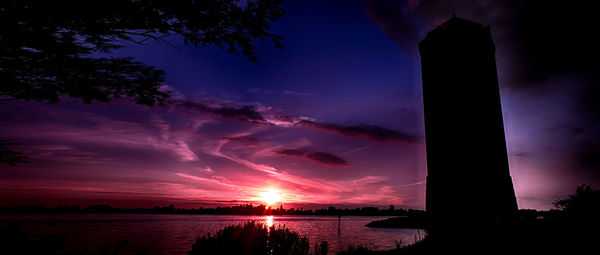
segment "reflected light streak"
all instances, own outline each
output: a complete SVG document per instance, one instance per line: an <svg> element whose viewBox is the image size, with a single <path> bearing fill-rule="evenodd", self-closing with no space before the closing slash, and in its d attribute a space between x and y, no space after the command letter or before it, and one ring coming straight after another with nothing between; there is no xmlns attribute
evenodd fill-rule
<svg viewBox="0 0 600 255"><path fill-rule="evenodd" d="M274 224L274 217L272 216L266 216L265 219L265 224L269 230L270 230L270 229Z"/></svg>

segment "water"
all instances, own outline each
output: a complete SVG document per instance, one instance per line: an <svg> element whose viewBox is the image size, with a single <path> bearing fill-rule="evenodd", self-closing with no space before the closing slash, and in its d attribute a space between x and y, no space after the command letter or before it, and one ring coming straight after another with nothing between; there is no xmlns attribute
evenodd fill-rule
<svg viewBox="0 0 600 255"><path fill-rule="evenodd" d="M161 215L139 214L40 214L0 215L0 222L5 224L9 222L17 222L22 225L25 231L34 235L50 233L62 236L66 239L67 249L71 251L79 251L85 249L95 251L108 247L118 248L118 254L184 254L190 249L195 237L208 233L213 234L224 226L241 223L251 220L263 222L268 225L284 225L302 236L308 236L312 251L318 242L328 241L330 254L346 249L350 245L364 245L382 250L396 248L396 241L402 241L403 245L413 243L416 237L423 234L423 230L407 229L384 229L370 228L363 226L368 222L389 217L343 216L338 232L338 216L244 216L222 215Z"/></svg>

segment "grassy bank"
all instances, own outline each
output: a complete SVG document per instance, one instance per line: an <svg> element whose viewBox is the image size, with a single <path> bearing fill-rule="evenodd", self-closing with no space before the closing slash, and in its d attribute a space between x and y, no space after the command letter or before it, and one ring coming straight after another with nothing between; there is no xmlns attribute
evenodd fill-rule
<svg viewBox="0 0 600 255"><path fill-rule="evenodd" d="M366 224L367 227L382 228L394 228L417 229L425 229L425 222L424 217L418 217L402 216L400 217L396 217L382 220L378 220L370 222Z"/></svg>

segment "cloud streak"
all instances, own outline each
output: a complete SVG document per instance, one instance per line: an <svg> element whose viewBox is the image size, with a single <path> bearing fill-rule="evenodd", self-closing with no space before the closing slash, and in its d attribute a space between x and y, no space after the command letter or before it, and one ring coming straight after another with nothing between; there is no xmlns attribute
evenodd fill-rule
<svg viewBox="0 0 600 255"><path fill-rule="evenodd" d="M222 117L256 124L269 125L284 127L309 128L327 131L350 137L362 137L381 142L390 141L397 141L413 143L422 141L422 137L415 135L378 126L362 124L358 125L340 125L336 124L319 122L309 117L304 117L292 115L286 115L277 113L268 107L259 108L254 106L246 105L239 106L239 105L219 103L214 101L208 102L198 102L184 101L174 103L183 107L189 110L194 110L204 113L208 113Z"/></svg>
<svg viewBox="0 0 600 255"><path fill-rule="evenodd" d="M360 203L372 205L385 204L400 197L389 189L380 190L384 186L393 186L388 176L376 166L365 162L362 148L393 148L407 145L396 143L373 143L374 139L348 139L344 137L367 136L363 131L341 134L341 126L300 126L299 122L306 120L318 123L306 117L283 115L269 107L236 107L231 104L211 103L196 112L195 105L186 108L176 105L151 109L120 102L109 105L85 105L77 103L73 106L32 104L24 106L18 120L10 126L3 126L3 130L11 134L11 139L23 142L33 162L25 166L31 170L19 172L16 177L13 172L0 172L0 182L14 177L12 189L0 189L0 194L13 201L70 199L83 203L101 203L105 201L138 201L137 206L155 206L158 201L172 201L190 206L219 205L218 201L257 202L260 193L269 188L275 188L284 194L286 203L322 205ZM352 153L352 165L344 156L336 155L338 151ZM31 193L16 192L18 187L32 187ZM329 150L335 140L335 153ZM297 157L302 160L289 160L285 157ZM45 118L36 116L36 111ZM344 175L339 175L342 166ZM247 109L240 111L228 109Z"/></svg>
<svg viewBox="0 0 600 255"><path fill-rule="evenodd" d="M394 141L411 142L409 143L417 142L422 140L419 136L413 135L398 131L385 128L378 126L361 124L361 125L346 126L334 124L323 123L307 120L300 120L295 126L314 128L320 129L337 133L347 136L354 137L360 136L369 138L378 141Z"/></svg>
<svg viewBox="0 0 600 255"><path fill-rule="evenodd" d="M348 165L347 161L340 157L326 152L316 152L307 150L285 149L283 150L277 151L278 154L290 156L304 157L311 160L328 165L337 166L343 166Z"/></svg>
<svg viewBox="0 0 600 255"><path fill-rule="evenodd" d="M274 178L279 185L279 190L288 195L288 202L295 203L301 203L304 201L310 201L316 203L327 203L327 201L336 201L336 203L344 203L358 200L362 202L368 201L373 202L375 197L382 198L378 195L372 195L367 197L362 193L372 189L372 186L378 186L382 183L388 181L387 177L369 175L354 179L342 180L331 180L315 177L308 178L293 174L283 170L267 164L253 162L253 161L235 156L233 151L223 151L230 140L223 139L214 146L205 148L205 153L226 159L256 171L267 174L267 178ZM309 157L310 156L323 160L332 160L327 156L323 156L318 153L312 152L288 149L279 151L280 154ZM258 184L262 187L255 187L254 190L264 188L264 185ZM200 177L200 181L210 181ZM381 199L378 201L385 201L385 199Z"/></svg>

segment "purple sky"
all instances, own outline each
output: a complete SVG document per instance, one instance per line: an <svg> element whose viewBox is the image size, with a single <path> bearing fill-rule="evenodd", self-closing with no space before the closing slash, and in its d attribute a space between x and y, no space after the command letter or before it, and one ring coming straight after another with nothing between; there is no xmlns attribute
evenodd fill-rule
<svg viewBox="0 0 600 255"><path fill-rule="evenodd" d="M0 165L0 205L39 204L51 206L59 204L109 204L120 207L148 207L171 204L180 207L229 205L258 200L262 192L275 188L281 193L284 205L303 208L329 206L352 207L369 205L424 208L426 170L419 59L416 44L430 30L450 17L454 8L458 16L490 25L497 48L497 59L511 172L520 208L549 209L555 199L566 197L578 184L599 184L598 82L596 71L598 65L582 61L583 56L598 57L598 50L589 47L596 40L585 34L587 17L557 21L553 13L575 16L580 7L566 8L552 2L541 9L528 2L510 1L341 1L288 1L284 4L287 14L272 25L272 32L283 36L284 49L277 49L269 42L257 42L259 63L251 63L243 56L231 55L214 47L197 48L184 45L178 37L170 38L173 46L162 43L124 48L113 54L120 57L129 56L166 70L166 88L173 90L173 97L165 106L147 107L121 101L87 104L68 98L56 104L13 101L1 105L0 137L20 144L18 148L30 157L31 163L15 166Z"/></svg>

